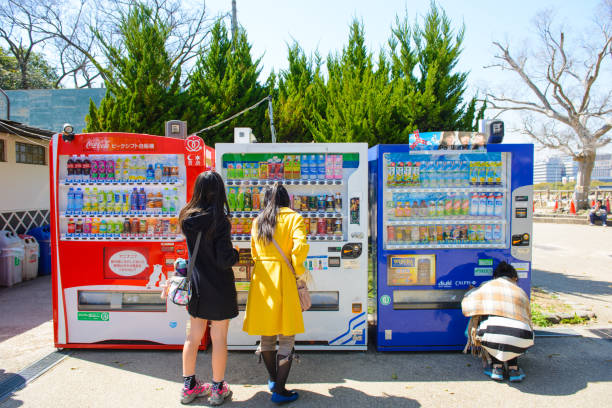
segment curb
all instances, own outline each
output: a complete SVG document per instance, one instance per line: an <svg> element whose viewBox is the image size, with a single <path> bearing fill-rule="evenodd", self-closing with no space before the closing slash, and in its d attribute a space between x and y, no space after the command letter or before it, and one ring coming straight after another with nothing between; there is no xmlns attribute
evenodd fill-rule
<svg viewBox="0 0 612 408"><path fill-rule="evenodd" d="M539 214L534 214L533 219L533 223L543 223L566 224L570 224L583 225L588 226L589 224L588 220L586 216L557 215ZM608 227L612 225L610 222L607 222ZM596 224L598 226L602 225Z"/></svg>

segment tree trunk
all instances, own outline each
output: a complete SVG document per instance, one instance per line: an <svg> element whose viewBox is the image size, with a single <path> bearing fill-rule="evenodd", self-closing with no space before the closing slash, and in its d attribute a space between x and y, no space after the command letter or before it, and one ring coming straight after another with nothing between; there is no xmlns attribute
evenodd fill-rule
<svg viewBox="0 0 612 408"><path fill-rule="evenodd" d="M28 79L27 66L27 62L19 61L19 66L21 73L21 89L28 89Z"/></svg>
<svg viewBox="0 0 612 408"><path fill-rule="evenodd" d="M589 190L591 181L591 177L594 166L596 152L586 152L578 161L578 171L575 189L576 209L588 209L590 206L588 199Z"/></svg>

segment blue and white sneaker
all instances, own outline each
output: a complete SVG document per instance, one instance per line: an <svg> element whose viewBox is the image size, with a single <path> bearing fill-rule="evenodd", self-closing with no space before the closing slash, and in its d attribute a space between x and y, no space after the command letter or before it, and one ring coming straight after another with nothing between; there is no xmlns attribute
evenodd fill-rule
<svg viewBox="0 0 612 408"><path fill-rule="evenodd" d="M521 382L526 376L520 367L516 369L509 369L508 371L509 381L512 382Z"/></svg>

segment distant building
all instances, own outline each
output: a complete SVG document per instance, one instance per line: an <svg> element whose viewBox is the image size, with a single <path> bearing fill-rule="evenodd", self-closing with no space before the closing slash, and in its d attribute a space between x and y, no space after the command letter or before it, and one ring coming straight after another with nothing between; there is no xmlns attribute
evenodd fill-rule
<svg viewBox="0 0 612 408"><path fill-rule="evenodd" d="M24 125L18 122L4 120L0 119L0 182L0 189L2 196L0 203L0 230L10 230L16 233L24 233L31 228L49 223L49 196L50 198L48 156L49 142L53 132Z"/></svg>
<svg viewBox="0 0 612 408"><path fill-rule="evenodd" d="M557 182L561 182L563 177L567 176L565 164L561 158L557 156L553 156L544 161L537 161L534 165L534 184L549 182L547 183Z"/></svg>
<svg viewBox="0 0 612 408"><path fill-rule="evenodd" d="M571 182L576 179L578 172L578 162L574 161L571 156L554 156L547 159L538 161L534 165L534 184L548 182L548 183L561 182L564 177ZM593 171L591 175L592 181L601 181L608 182L612 181L612 153L603 153L597 155L595 161Z"/></svg>
<svg viewBox="0 0 612 408"><path fill-rule="evenodd" d="M592 174L592 180L605 181L612 181L612 153L606 153L597 155Z"/></svg>

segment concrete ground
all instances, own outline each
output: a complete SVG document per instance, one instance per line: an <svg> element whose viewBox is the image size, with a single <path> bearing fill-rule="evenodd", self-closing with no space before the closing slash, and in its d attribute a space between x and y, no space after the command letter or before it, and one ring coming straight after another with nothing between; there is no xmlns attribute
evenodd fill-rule
<svg viewBox="0 0 612 408"><path fill-rule="evenodd" d="M599 317L596 323L574 328L580 337L538 337L535 345L520 361L528 377L522 384L495 383L483 375L479 361L470 356L457 353L377 353L371 345L369 352L302 352L302 362L292 369L290 385L301 393L301 398L292 407L373 407L536 406L540 407L575 406L606 406L609 402L612 378L612 343L605 334L612 326L610 308L612 297L610 259L612 255L612 228L551 224L534 224L533 284L558 293L560 297L581 308L592 309ZM179 351L137 351L73 350L66 359L0 403L0 407L166 407L181 406L178 401L181 365ZM0 382L11 374L19 372L52 350L51 300L49 278L43 277L12 288L0 289ZM235 398L226 406L241 407L273 406L264 383L266 379L264 365L258 365L253 354L246 352L230 352L226 379L232 386ZM204 379L210 378L210 352L199 352L197 373ZM197 406L207 405L203 398L191 404Z"/></svg>

